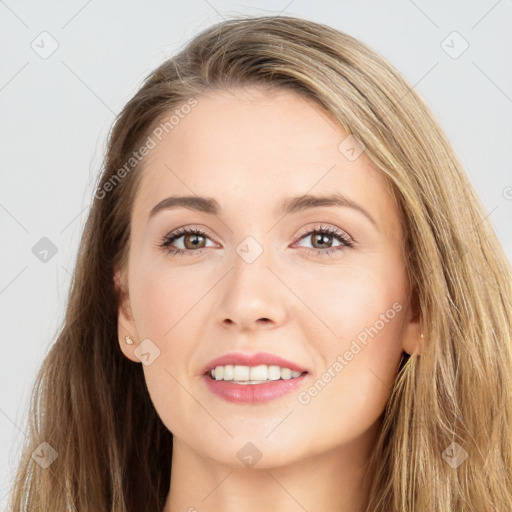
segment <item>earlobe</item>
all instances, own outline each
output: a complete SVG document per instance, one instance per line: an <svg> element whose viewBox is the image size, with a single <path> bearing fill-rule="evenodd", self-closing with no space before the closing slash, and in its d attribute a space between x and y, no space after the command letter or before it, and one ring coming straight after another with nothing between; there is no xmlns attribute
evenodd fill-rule
<svg viewBox="0 0 512 512"><path fill-rule="evenodd" d="M133 355L133 352L137 337L137 332L133 316L131 309L128 288L124 275L117 271L114 274L114 283L117 300L117 312L118 334L118 339L121 350L127 358L135 362L141 361Z"/></svg>
<svg viewBox="0 0 512 512"><path fill-rule="evenodd" d="M423 334L418 334L415 339L408 337L404 340L403 347L403 351L409 355L411 355L414 353L421 355L422 344L423 340Z"/></svg>
<svg viewBox="0 0 512 512"><path fill-rule="evenodd" d="M418 309L413 310L409 306L407 316L406 323L404 327L402 348L404 352L410 355L414 353L421 354L423 342L424 342L424 336L421 329L421 316Z"/></svg>

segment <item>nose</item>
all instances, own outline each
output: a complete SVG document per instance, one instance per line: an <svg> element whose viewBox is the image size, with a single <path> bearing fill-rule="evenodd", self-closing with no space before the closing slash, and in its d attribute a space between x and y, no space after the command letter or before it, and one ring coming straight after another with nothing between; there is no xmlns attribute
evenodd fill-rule
<svg viewBox="0 0 512 512"><path fill-rule="evenodd" d="M290 293L277 276L278 272L268 256L268 251L263 251L256 260L249 263L237 254L235 254L233 268L223 280L220 289L221 296L216 313L218 321L225 327L236 327L243 332L257 328L274 329L286 322L289 309Z"/></svg>

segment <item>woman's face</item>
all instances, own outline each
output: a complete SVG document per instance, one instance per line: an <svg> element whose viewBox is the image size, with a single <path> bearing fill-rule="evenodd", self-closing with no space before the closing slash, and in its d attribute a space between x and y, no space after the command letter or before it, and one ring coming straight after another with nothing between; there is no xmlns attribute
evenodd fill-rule
<svg viewBox="0 0 512 512"><path fill-rule="evenodd" d="M252 465L271 467L372 440L391 390L403 352L413 352L419 337L419 324L411 314L406 271L401 253L403 238L399 213L382 175L376 170L362 148L320 108L292 91L246 88L198 97L196 106L182 110L165 137L152 137L156 145L145 159L141 184L133 205L128 268L119 276L126 295L119 313L121 345L124 355L142 365L149 392L159 416L177 440L208 459L233 466ZM227 359L222 370L230 380L213 380L206 372L215 358L234 353L240 355L264 354L260 360ZM235 384L246 378L266 379L267 383ZM302 376L289 379L288 365ZM182 196L190 199L172 203L166 198ZM129 333L136 344L125 345L124 336ZM279 365L270 355L288 360ZM320 199L338 197L340 203Z"/></svg>

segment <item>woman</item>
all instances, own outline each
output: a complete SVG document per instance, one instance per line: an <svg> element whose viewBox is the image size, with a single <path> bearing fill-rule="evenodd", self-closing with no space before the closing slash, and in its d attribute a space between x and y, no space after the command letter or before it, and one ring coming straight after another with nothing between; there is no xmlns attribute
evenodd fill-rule
<svg viewBox="0 0 512 512"><path fill-rule="evenodd" d="M80 247L64 325L39 374L33 401L31 434L18 471L11 510L144 511L310 510L442 512L512 510L511 305L510 266L480 203L442 129L409 83L383 58L356 39L325 26L292 17L252 17L227 20L200 33L185 49L154 71L117 118Z"/></svg>

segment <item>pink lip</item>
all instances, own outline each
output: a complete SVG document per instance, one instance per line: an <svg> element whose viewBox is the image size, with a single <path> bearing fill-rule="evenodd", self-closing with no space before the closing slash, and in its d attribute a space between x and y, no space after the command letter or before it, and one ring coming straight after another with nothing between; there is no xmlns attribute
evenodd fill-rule
<svg viewBox="0 0 512 512"><path fill-rule="evenodd" d="M259 403L268 401L282 396L295 390L302 385L304 379L308 377L307 372L300 376L292 379L271 381L260 384L236 384L231 381L215 380L211 378L208 374L202 376L208 389L213 393L227 401L237 403Z"/></svg>
<svg viewBox="0 0 512 512"><path fill-rule="evenodd" d="M264 365L276 365L284 368L288 368L293 371L306 372L306 369L292 362L278 356L268 353L257 353L251 354L233 353L229 353L214 359L205 366L202 371L203 374L208 374L210 370L217 366L232 365L251 366Z"/></svg>
<svg viewBox="0 0 512 512"><path fill-rule="evenodd" d="M207 387L211 392L228 401L238 403L260 403L280 397L297 389L308 375L307 370L297 364L275 355L268 353L256 353L252 354L230 353L212 360L203 369L203 378ZM263 364L270 366L275 365L303 373L300 377L289 379L281 379L258 384L238 384L231 381L215 380L210 377L210 370L217 366L232 365L255 366Z"/></svg>

